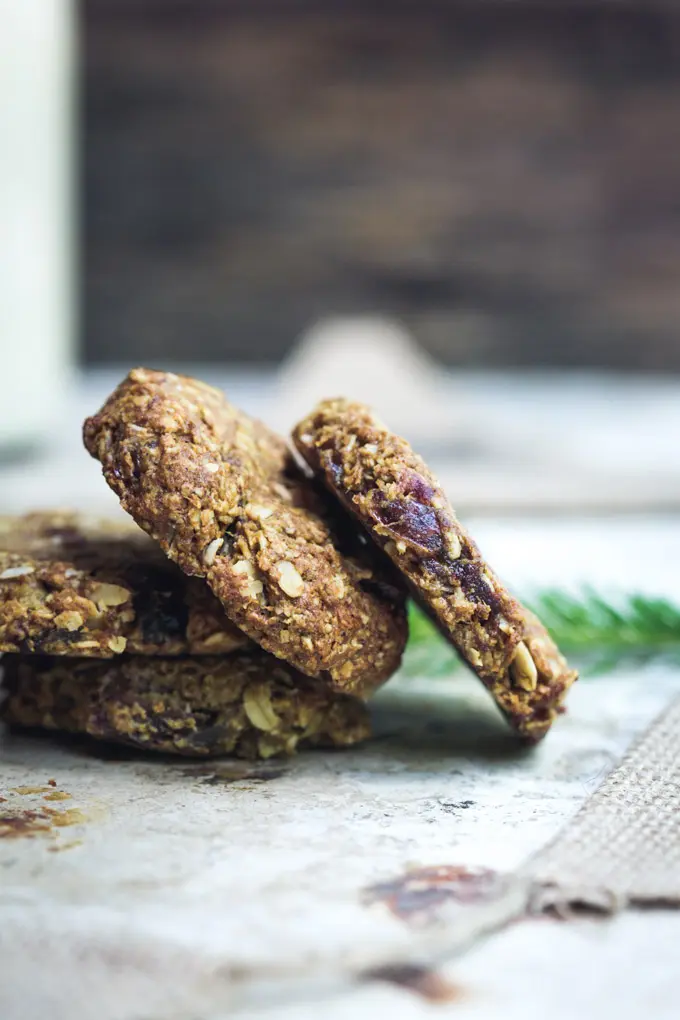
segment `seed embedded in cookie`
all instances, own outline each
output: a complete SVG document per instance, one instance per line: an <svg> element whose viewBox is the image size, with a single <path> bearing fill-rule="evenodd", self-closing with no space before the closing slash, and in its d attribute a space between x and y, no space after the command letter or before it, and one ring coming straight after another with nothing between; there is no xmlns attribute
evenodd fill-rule
<svg viewBox="0 0 680 1020"><path fill-rule="evenodd" d="M8 725L83 734L105 741L131 745L145 750L199 757L228 754L249 758L266 758L293 753L298 747L315 746L344 747L362 740L369 736L369 715L362 701L335 692L326 685L302 675L260 649L252 648L217 658L155 658L128 656L103 661L41 656L6 655L2 660L4 700L0 709L0 716Z"/></svg>
<svg viewBox="0 0 680 1020"><path fill-rule="evenodd" d="M130 373L97 414L84 423L84 441L89 452L101 462L105 478L133 518L186 573L205 577L230 619L262 647L311 676L320 677L343 691L364 695L389 678L399 665L407 634L403 589L388 561L359 542L355 524L297 468L284 440L228 403L222 393L193 379L139 368Z"/></svg>
<svg viewBox="0 0 680 1020"><path fill-rule="evenodd" d="M201 580L187 577L165 557L155 543L130 521L112 521L70 512L47 512L0 518L0 651L108 658L126 651L142 655L220 654L248 644L248 638L228 620L219 602Z"/></svg>
<svg viewBox="0 0 680 1020"><path fill-rule="evenodd" d="M412 592L487 687L510 722L520 734L535 741L544 735L561 709L564 697L577 674L571 670L540 622L508 592L486 564L477 547L460 523L436 478L405 440L388 431L366 406L341 399L324 401L294 429L294 443L307 464L358 520L404 576Z"/></svg>

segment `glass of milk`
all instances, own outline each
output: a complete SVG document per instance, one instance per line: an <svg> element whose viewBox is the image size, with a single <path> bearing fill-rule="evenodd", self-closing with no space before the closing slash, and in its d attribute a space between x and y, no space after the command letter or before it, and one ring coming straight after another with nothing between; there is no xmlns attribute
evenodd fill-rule
<svg viewBox="0 0 680 1020"><path fill-rule="evenodd" d="M74 351L73 255L75 231L74 226L73 175L75 68L75 5L69 0L0 0L0 263L0 458L35 448L59 432L60 410L67 398Z"/></svg>

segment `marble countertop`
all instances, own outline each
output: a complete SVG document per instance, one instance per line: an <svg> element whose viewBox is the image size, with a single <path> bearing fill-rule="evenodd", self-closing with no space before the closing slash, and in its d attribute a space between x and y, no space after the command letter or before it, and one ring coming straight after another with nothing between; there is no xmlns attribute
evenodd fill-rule
<svg viewBox="0 0 680 1020"><path fill-rule="evenodd" d="M417 911L398 911L383 889L424 867L512 870L552 837L597 786L636 736L680 690L680 672L656 665L581 679L570 697L569 710L539 749L520 751L474 679L463 672L438 680L398 677L374 700L375 739L346 753L301 755L290 762L265 764L168 762L126 754L100 757L60 742L0 734L0 797L30 819L54 790L70 794L52 810L71 813L40 830L0 840L0 1016L22 1020L45 1015L64 1020L219 1020L227 1016L297 1020L390 1014L402 1020L440 1015L472 1020L596 1017L675 1017L680 984L677 962L680 915L671 911L630 911L611 919L523 920L455 955L447 942L448 918L426 895ZM545 501L524 510L516 503L503 515L470 499L469 524L496 570L521 593L555 585L577 588L586 581L610 593L637 590L680 597L680 517L631 502L618 514L545 516ZM1 510L56 504L115 510L95 466L81 452L72 428L64 428L42 468L16 466L0 471ZM440 989L424 994L362 976L367 968L432 960L443 958ZM72 406L73 422L107 381L91 378ZM254 411L263 397L243 389ZM663 473L669 493L674 482L666 461Z"/></svg>

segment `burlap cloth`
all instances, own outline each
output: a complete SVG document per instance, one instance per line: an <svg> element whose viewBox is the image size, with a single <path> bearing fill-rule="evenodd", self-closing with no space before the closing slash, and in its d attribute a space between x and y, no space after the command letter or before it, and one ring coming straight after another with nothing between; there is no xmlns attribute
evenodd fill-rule
<svg viewBox="0 0 680 1020"><path fill-rule="evenodd" d="M521 871L535 886L534 908L579 904L608 911L634 904L677 906L680 902L680 702L679 698L659 716L555 840L533 857Z"/></svg>

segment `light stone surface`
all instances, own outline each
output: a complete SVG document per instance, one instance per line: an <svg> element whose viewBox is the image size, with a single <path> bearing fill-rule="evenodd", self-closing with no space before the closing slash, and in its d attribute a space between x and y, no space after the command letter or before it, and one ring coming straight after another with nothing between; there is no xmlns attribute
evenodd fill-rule
<svg viewBox="0 0 680 1020"><path fill-rule="evenodd" d="M47 740L4 735L1 746L0 787L4 810L82 811L83 821L30 838L0 839L0 959L2 1016L14 1017L19 1004L46 993L55 1017L88 1015L87 982L112 981L122 1008L142 1003L142 1016L188 1017L197 1006L212 1020L224 1008L264 1006L320 994L335 1000L355 972L379 962L418 958L435 961L457 947L456 911L433 911L438 924L416 925L394 917L384 904L366 904L364 890L423 865L468 865L509 871L542 846L600 782L633 737L680 688L678 675L652 668L582 681L573 692L569 713L536 751L520 752L472 678L398 682L375 702L376 739L363 748L344 753L313 753L264 770L265 779L248 778L249 767L224 761L212 765L139 758L107 761ZM495 962L485 988L500 980L505 994L535 998L519 980L548 937L555 945L555 958L541 966L561 978L560 944L575 945L569 925L534 921L527 953L502 952L503 942L530 938L508 929L455 967L457 982L469 966L478 981L474 960L488 951ZM48 779L72 798L53 803ZM639 916L652 939L655 915ZM137 1016L124 1010L92 1015ZM400 992L406 1009L412 1006L410 993ZM609 930L630 922L618 920L605 925ZM594 939L591 926L584 927L584 938ZM187 975L196 986L186 992Z"/></svg>
<svg viewBox="0 0 680 1020"><path fill-rule="evenodd" d="M455 955L465 942L463 911L450 901L408 921L394 915L384 902L368 903L365 890L423 865L485 867L509 872L556 834L617 761L636 734L680 691L680 671L656 665L579 681L569 698L569 712L535 751L520 751L475 680L463 672L437 680L399 678L377 697L374 709L376 739L349 752L303 754L289 762L254 767L225 760L210 764L124 755L110 757L48 739L0 734L0 816L12 813L48 830L0 838L0 1017L8 1020L220 1020L228 1016L301 1020L389 1016L403 1020L449 1014L459 1020L569 1020L573 1017L675 1017L680 988L680 915L672 912L630 912L608 921L523 920ZM485 553L503 577L519 590L590 582L612 593L639 588L680 597L680 522L674 518L623 517L615 519L468 520ZM442 974L460 990L460 998L436 1006L411 992L378 982L359 982L355 976L368 965L406 961L442 962ZM86 457L72 463L74 490L89 463ZM33 490L14 487L9 504L31 500ZM46 809L72 814L60 818L40 818ZM67 800L44 800L56 791L70 794Z"/></svg>

